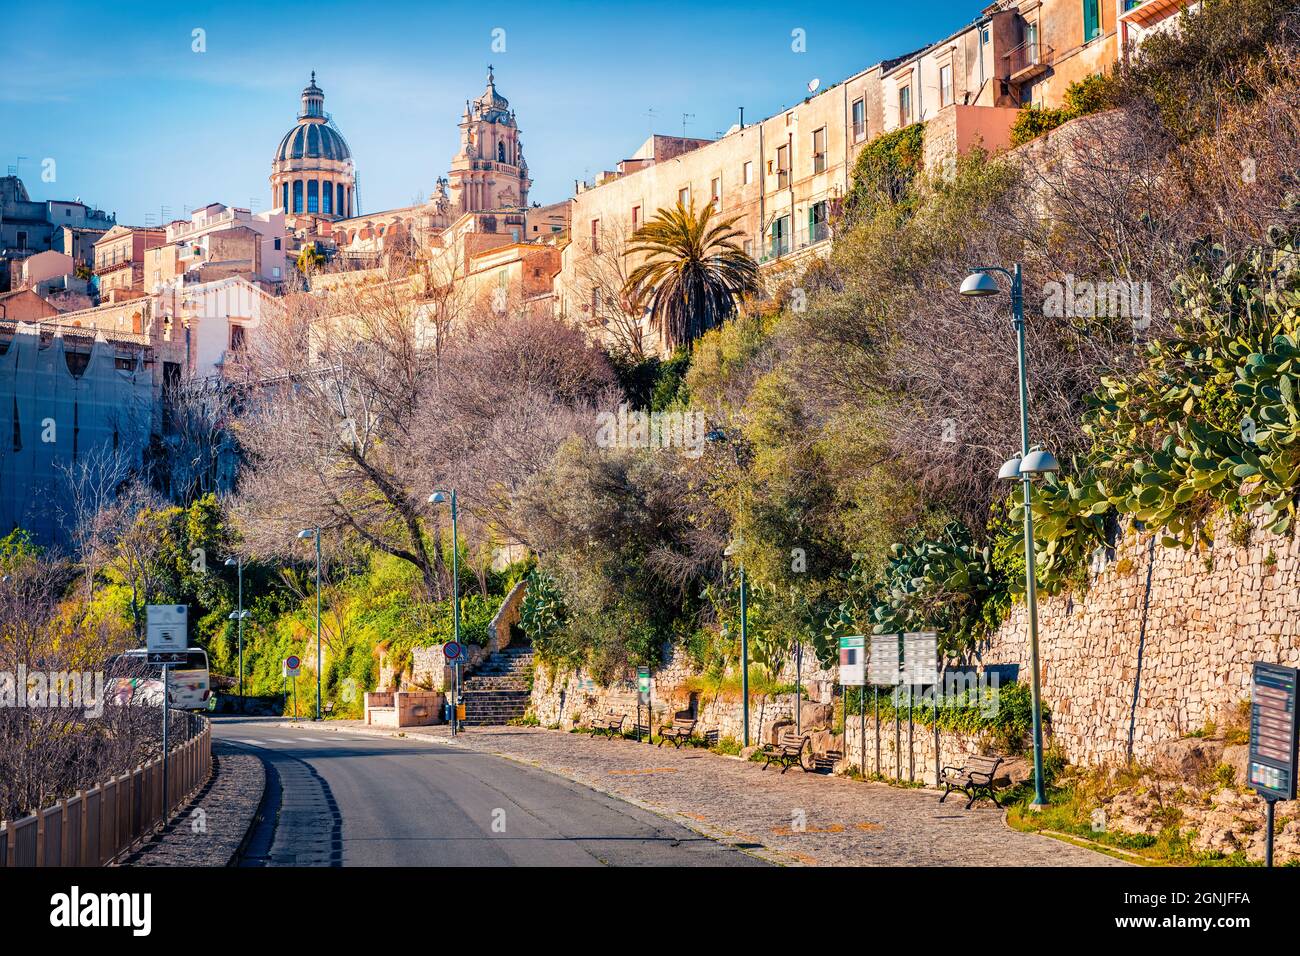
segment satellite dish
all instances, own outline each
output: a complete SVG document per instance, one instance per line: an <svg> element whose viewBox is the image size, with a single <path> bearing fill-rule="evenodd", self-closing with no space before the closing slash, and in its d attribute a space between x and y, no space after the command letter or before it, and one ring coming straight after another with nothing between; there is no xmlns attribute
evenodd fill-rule
<svg viewBox="0 0 1300 956"><path fill-rule="evenodd" d="M815 77L807 83L807 88L810 94L816 92L820 85L820 79Z"/></svg>

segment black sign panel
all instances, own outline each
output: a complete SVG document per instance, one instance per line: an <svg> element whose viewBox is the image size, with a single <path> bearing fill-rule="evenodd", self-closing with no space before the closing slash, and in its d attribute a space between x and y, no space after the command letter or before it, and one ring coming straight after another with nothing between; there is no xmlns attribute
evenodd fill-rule
<svg viewBox="0 0 1300 956"><path fill-rule="evenodd" d="M188 657L188 652L184 650L180 651L147 651L147 657L148 663L152 664L175 665L182 665L186 664Z"/></svg>
<svg viewBox="0 0 1300 956"><path fill-rule="evenodd" d="M1256 661L1252 677L1250 745L1247 784L1266 799L1291 800L1296 799L1297 742L1297 668Z"/></svg>

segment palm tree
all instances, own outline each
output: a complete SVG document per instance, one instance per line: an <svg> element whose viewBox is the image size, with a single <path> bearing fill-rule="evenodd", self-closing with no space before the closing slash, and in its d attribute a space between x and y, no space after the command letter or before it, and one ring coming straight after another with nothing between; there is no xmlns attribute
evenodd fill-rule
<svg viewBox="0 0 1300 956"><path fill-rule="evenodd" d="M739 297L758 289L758 266L736 241L744 234L734 226L738 220L714 221L714 206L710 203L698 215L693 202L688 210L680 201L673 209L662 209L632 235L626 255L642 254L648 257L629 274L623 293L634 315L650 310L652 327L669 349L686 344L735 314Z"/></svg>

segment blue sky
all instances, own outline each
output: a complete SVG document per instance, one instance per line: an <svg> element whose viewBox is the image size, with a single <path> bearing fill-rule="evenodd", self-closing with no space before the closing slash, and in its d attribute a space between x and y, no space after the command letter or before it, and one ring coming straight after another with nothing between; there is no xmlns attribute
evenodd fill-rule
<svg viewBox="0 0 1300 956"><path fill-rule="evenodd" d="M810 10L791 3L463 3L336 3L323 0L305 4L26 4L5 13L0 42L0 166L19 166L33 199L83 198L133 225L215 201L264 209L270 205L268 179L273 149L295 119L301 90L314 68L331 113L353 148L364 211L392 208L429 194L459 145L457 125L466 100L482 92L487 63L495 65L498 88L515 107L534 184L531 199L547 203L571 196L574 179L589 178L632 152L650 131L681 134L683 113L691 113L686 134L711 137L733 123L742 104L748 120L767 116L800 99L815 76L824 87L879 61L941 39L980 14L981 0L915 0L909 3L820 3ZM41 163L54 158L56 182L41 182ZM791 33L805 30L807 52L793 53ZM206 53L192 51L194 29L206 31ZM492 50L494 30L504 30L505 51Z"/></svg>

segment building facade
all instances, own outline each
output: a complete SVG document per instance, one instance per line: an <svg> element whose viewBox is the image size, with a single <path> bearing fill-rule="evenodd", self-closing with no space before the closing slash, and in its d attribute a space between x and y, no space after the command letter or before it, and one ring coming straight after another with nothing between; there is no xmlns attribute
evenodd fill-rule
<svg viewBox="0 0 1300 956"><path fill-rule="evenodd" d="M165 229L150 227L132 227L119 224L110 229L94 244L95 272L100 296L112 300L117 293L142 293L145 288L145 252L162 244L166 238Z"/></svg>
<svg viewBox="0 0 1300 956"><path fill-rule="evenodd" d="M285 215L279 208L256 214L246 209L229 207L220 203L212 203L193 212L189 219L175 220L166 226L164 243L146 251L144 267L145 289L156 293L180 279L187 283L200 283L238 275L263 284L273 291L283 286L292 263L289 258Z"/></svg>

